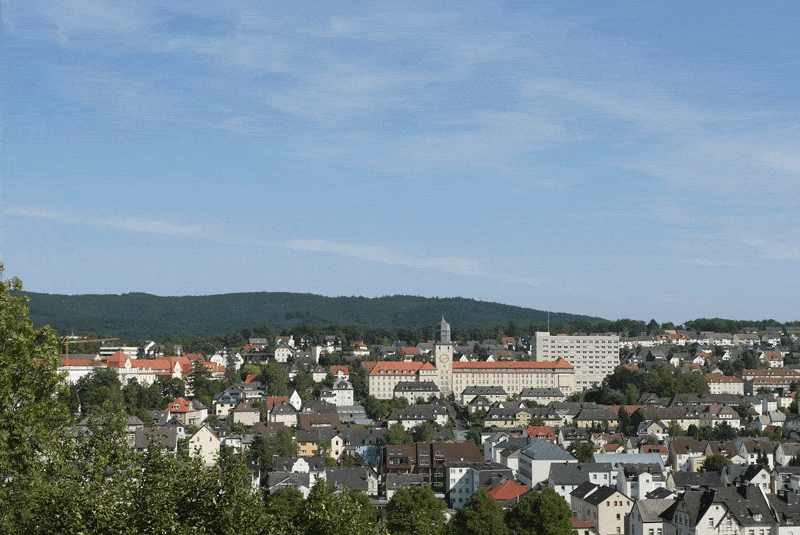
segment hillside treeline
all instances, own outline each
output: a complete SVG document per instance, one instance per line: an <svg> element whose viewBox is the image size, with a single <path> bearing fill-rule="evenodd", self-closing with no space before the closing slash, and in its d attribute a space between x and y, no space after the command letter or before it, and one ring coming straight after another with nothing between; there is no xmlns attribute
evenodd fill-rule
<svg viewBox="0 0 800 535"><path fill-rule="evenodd" d="M49 325L60 333L94 333L102 337L117 337L125 339L197 339L233 332L244 327L269 326L281 332L299 325L356 325L377 329L392 329L435 324L443 315L454 328L488 328L495 325L534 325L547 323L548 313L544 311L462 298L431 298L398 295L376 298L354 297L327 297L309 294L260 292L205 296L163 297L140 293L117 295L79 295L73 296L30 293L30 316L36 326ZM573 322L591 325L603 319L587 316L550 312L550 323Z"/></svg>

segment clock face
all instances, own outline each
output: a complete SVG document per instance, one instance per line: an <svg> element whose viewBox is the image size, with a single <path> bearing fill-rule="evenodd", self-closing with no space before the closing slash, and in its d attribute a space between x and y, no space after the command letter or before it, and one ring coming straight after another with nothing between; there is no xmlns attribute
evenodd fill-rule
<svg viewBox="0 0 800 535"><path fill-rule="evenodd" d="M448 355L442 355L441 358L442 362L447 362L448 360Z"/></svg>

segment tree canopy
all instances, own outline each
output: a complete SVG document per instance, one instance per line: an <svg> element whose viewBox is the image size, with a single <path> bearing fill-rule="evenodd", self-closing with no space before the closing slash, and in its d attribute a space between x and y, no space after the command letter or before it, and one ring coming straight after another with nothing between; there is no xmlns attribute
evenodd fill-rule
<svg viewBox="0 0 800 535"><path fill-rule="evenodd" d="M513 509L506 516L508 527L519 535L574 535L571 521L572 515L570 508L566 501L553 490L548 488L540 493L534 492L527 493Z"/></svg>
<svg viewBox="0 0 800 535"><path fill-rule="evenodd" d="M433 490L428 486L416 486L398 490L392 497L386 508L386 518L389 531L394 535L438 535L443 533L446 519L444 513L446 506L444 500L435 497Z"/></svg>
<svg viewBox="0 0 800 535"><path fill-rule="evenodd" d="M448 525L448 533L452 535L507 535L509 530L505 522L505 512L498 502L484 489L479 489L470 499L467 503L453 518Z"/></svg>

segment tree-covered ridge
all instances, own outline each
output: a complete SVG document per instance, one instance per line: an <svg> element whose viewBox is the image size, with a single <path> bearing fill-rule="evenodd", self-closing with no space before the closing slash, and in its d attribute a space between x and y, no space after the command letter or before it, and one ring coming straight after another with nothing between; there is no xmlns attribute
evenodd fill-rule
<svg viewBox="0 0 800 535"><path fill-rule="evenodd" d="M94 333L135 339L148 338L200 338L231 332L244 327L268 325L279 330L287 329L299 324L327 325L348 324L387 329L417 325L429 325L444 314L452 325L464 328L506 325L512 322L518 325L547 324L548 312L463 298L433 298L399 295L376 298L354 297L326 297L312 294L256 292L200 296L164 297L141 293L131 293L119 295L66 295L30 293L30 316L36 325L50 324L57 332ZM592 325L603 320L599 318L563 313L550 313L550 323L571 322Z"/></svg>

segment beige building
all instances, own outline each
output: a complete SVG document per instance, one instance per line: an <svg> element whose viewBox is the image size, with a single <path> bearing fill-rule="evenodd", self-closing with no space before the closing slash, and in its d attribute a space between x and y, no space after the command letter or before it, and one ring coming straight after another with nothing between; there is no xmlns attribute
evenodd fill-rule
<svg viewBox="0 0 800 535"><path fill-rule="evenodd" d="M600 384L605 377L611 374L620 363L619 354L619 336L613 335L553 335L549 333L537 332L534 341L534 359L539 362L555 361L559 359L564 359L574 366L576 386L581 390Z"/></svg>
<svg viewBox="0 0 800 535"><path fill-rule="evenodd" d="M454 348L450 338L450 325L443 319L438 328L437 339L433 352L434 364L419 362L377 362L370 372L368 380L369 394L379 399L391 399L394 395L395 387L402 381L416 382L433 381L438 388L442 397L449 396L451 392L459 396L467 387L478 386L499 386L510 395L517 395L525 388L558 388L567 396L577 391L575 370L571 364L562 358L557 358L540 362L527 361L469 362L453 362Z"/></svg>
<svg viewBox="0 0 800 535"><path fill-rule="evenodd" d="M634 501L616 489L608 486L600 486L590 482L585 482L578 486L570 495L573 514L578 520L595 522L596 532L600 535L613 535L625 533L625 516L632 511Z"/></svg>
<svg viewBox="0 0 800 535"><path fill-rule="evenodd" d="M574 368L565 360L561 359L551 362L533 362L529 361L513 362L459 362L453 363L453 391L462 393L468 386L500 386L510 395L519 394L523 389L535 387L542 388L558 388L567 395L576 391Z"/></svg>
<svg viewBox="0 0 800 535"><path fill-rule="evenodd" d="M400 381L432 381L438 383L437 370L432 364L420 362L402 362L387 361L376 363L370 372L368 382L369 394L379 399L390 399L394 397L394 389Z"/></svg>
<svg viewBox="0 0 800 535"><path fill-rule="evenodd" d="M730 394L744 396L744 384L742 380L737 377L711 373L705 376L708 384L709 388L711 394Z"/></svg>
<svg viewBox="0 0 800 535"><path fill-rule="evenodd" d="M205 423L189 440L189 455L193 457L199 457L206 466L212 466L216 464L219 454L221 440Z"/></svg>

